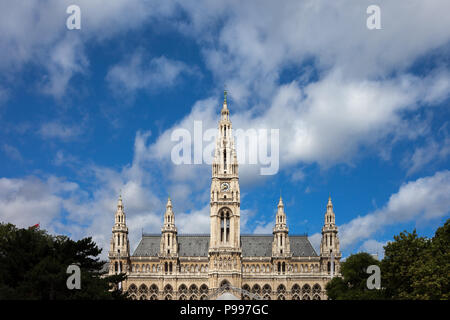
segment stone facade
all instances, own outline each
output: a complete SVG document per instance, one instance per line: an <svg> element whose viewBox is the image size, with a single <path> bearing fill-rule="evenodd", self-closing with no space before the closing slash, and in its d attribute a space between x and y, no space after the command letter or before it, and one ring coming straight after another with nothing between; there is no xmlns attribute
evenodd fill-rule
<svg viewBox="0 0 450 320"><path fill-rule="evenodd" d="M212 177L210 195L210 235L178 235L171 198L168 199L161 234L144 234L134 253L130 253L126 220L121 197L119 198L112 234L109 256L109 274L124 272L129 276L122 286L133 299L215 299L219 290L227 290L241 299L325 299L325 285L334 276L339 274L340 251L338 233L331 198L329 198L326 210L319 255L315 252L306 235L289 235L284 204L280 196L272 235L240 235L240 196L238 164L225 92L218 129L214 159L212 165Z"/></svg>

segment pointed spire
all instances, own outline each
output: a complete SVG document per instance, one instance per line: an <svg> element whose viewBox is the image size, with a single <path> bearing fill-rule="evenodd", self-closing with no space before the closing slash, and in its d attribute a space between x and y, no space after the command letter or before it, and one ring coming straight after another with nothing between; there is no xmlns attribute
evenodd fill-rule
<svg viewBox="0 0 450 320"><path fill-rule="evenodd" d="M118 209L123 209L123 205L122 198L121 194L119 194L118 202L117 205Z"/></svg>
<svg viewBox="0 0 450 320"><path fill-rule="evenodd" d="M168 200L166 206L166 208L172 207L172 204L170 196L169 195Z"/></svg>
<svg viewBox="0 0 450 320"><path fill-rule="evenodd" d="M224 98L222 112L228 111L227 106L227 92L228 91L224 90Z"/></svg>
<svg viewBox="0 0 450 320"><path fill-rule="evenodd" d="M327 211L332 211L333 207L332 200L331 202L331 197L330 195L328 200L327 207Z"/></svg>
<svg viewBox="0 0 450 320"><path fill-rule="evenodd" d="M281 195L280 194L279 204L278 202L278 207L284 207L284 206Z"/></svg>
<svg viewBox="0 0 450 320"><path fill-rule="evenodd" d="M229 111L227 107L227 92L228 91L224 90L224 100L222 110L221 109L222 120L229 120Z"/></svg>

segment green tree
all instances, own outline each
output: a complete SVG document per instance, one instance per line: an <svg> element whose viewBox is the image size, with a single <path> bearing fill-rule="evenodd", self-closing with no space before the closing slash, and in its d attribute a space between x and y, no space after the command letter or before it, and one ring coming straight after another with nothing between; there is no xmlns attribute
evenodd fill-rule
<svg viewBox="0 0 450 320"><path fill-rule="evenodd" d="M405 231L394 237L394 241L389 243L384 247L385 251L385 255L382 264L382 275L383 283L386 288L386 295L393 299L411 299L414 297L413 290L413 279L412 266L419 261L423 261L423 256L430 246L430 241L423 237L419 237L414 229L413 232L409 233Z"/></svg>
<svg viewBox="0 0 450 320"><path fill-rule="evenodd" d="M105 263L98 256L101 252L100 248L94 243L90 237L75 241L65 236L51 236L45 231L38 228L19 229L11 224L0 224L0 299L125 299L124 295L116 289L119 282L125 280L125 275L107 276L101 271ZM81 290L68 290L66 283L69 274L66 273L67 267L72 264L80 265L81 272Z"/></svg>
<svg viewBox="0 0 450 320"><path fill-rule="evenodd" d="M367 253L358 253L349 256L345 261L341 263L341 273L342 277L334 277L326 286L326 292L329 299L338 300L356 300L360 299L364 300L375 299L380 299L384 298L384 293L382 289L378 290L374 289L370 290L367 287L367 280L370 275L366 271L368 266L373 265L380 265L380 262Z"/></svg>
<svg viewBox="0 0 450 320"><path fill-rule="evenodd" d="M444 226L437 229L435 236L431 239L417 236L416 229L411 233L403 232L398 236L394 237L395 241L388 244L385 248L385 257L382 264L382 273L387 289L388 296L393 299L450 299L450 286L449 282L450 268L450 219L445 222Z"/></svg>
<svg viewBox="0 0 450 320"><path fill-rule="evenodd" d="M448 219L442 227L438 228L434 236L431 240L431 245L425 253L423 261L418 261L413 265L411 270L413 275L412 279L415 297L419 299L439 299L450 300L450 219Z"/></svg>

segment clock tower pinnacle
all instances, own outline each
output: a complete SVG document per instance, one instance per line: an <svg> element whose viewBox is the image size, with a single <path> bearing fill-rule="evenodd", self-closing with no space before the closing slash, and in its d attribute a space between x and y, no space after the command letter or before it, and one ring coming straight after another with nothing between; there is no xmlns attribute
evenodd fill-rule
<svg viewBox="0 0 450 320"><path fill-rule="evenodd" d="M229 116L229 110L227 104L227 92L224 90L224 99L219 123L212 169L211 193L210 208L210 247L209 251L210 259L210 271L216 274L216 283L211 284L215 287L219 287L219 281L227 280L233 282L232 278L238 279L238 275L240 270L240 259L241 255L240 240L240 196L237 155L236 155L234 138L232 134L232 125ZM240 286L239 282L232 285Z"/></svg>

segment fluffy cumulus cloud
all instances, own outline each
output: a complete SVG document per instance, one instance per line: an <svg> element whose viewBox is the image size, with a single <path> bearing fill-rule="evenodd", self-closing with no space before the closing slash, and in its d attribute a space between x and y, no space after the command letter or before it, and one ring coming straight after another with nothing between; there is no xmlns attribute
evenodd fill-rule
<svg viewBox="0 0 450 320"><path fill-rule="evenodd" d="M146 157L146 142L150 132L138 132L135 139L133 159L130 164L118 169L112 169L95 165L80 167L80 173L89 184L82 186L78 183L54 176L43 178L35 176L14 179L0 178L0 221L13 223L20 227L25 227L40 223L41 227L53 233L61 233L68 234L77 239L86 236L93 236L94 240L104 248L103 257L107 253L118 195L122 193L132 246L132 251L138 243L141 231L158 233L160 229L165 209L165 203L159 187L161 183L160 179L155 177L148 168L156 163ZM178 230L183 233L209 233L209 205L197 210L183 203L184 197L175 194L174 208ZM174 185L182 188L188 186L188 182L176 184L177 178L173 177ZM57 159L62 157L67 158L71 156L58 154ZM180 194L192 192L181 189ZM202 203L207 203L206 199L202 199Z"/></svg>
<svg viewBox="0 0 450 320"><path fill-rule="evenodd" d="M140 89L145 89L149 91L154 91L163 88L171 87L180 82L180 79L183 74L193 74L194 70L181 61L173 60L169 59L164 56L148 59L145 55L142 50L138 50L125 60L111 67L107 74L106 78L112 89L116 92L121 92L124 90L129 94Z"/></svg>
<svg viewBox="0 0 450 320"><path fill-rule="evenodd" d="M44 227L52 227L52 223L59 215L64 205L63 196L75 192L79 187L76 183L65 181L53 176L51 176L46 179L40 179L36 177L29 177L18 179L1 178L0 181L0 221L13 223L20 227L25 227L40 223Z"/></svg>
<svg viewBox="0 0 450 320"><path fill-rule="evenodd" d="M364 241L359 250L359 251L366 252L370 254L375 255L379 260L383 259L384 255L384 246L388 243L386 242L380 242L373 239L369 239L369 240Z"/></svg>
<svg viewBox="0 0 450 320"><path fill-rule="evenodd" d="M0 47L5 49L0 52L0 69L2 73L2 77L12 82L19 81L13 77L19 71L23 71L27 66L32 65L42 69L44 75L34 84L42 93L51 95L60 99L66 92L69 87L70 80L76 75L83 75L88 71L89 60L85 53L85 44L90 41L101 41L110 37L138 27L153 20L169 16L174 13L174 3L169 1L157 5L151 1L135 1L119 0L114 2L103 0L97 1L81 0L76 3L81 9L82 22L80 31L69 31L66 27L66 20L69 16L65 11L74 1L45 0L47 1L30 1L23 3L4 1L0 3Z"/></svg>
<svg viewBox="0 0 450 320"><path fill-rule="evenodd" d="M391 195L387 203L381 208L361 216L359 216L342 225L338 226L341 250L347 250L354 248L372 254L377 254L381 260L384 255L384 251L383 247L388 243L372 239L383 230L383 228L396 224L414 221L419 224L448 215L450 212L450 171L446 170L438 172L431 176L421 178L402 184L397 193ZM317 252L320 250L321 234L317 232L308 238Z"/></svg>
<svg viewBox="0 0 450 320"><path fill-rule="evenodd" d="M50 0L20 2L0 1L0 62L1 80L13 83L20 80L14 77L30 65L43 69L43 75L35 86L43 93L60 99L67 91L73 78L78 75L89 76L90 63L85 46L163 19L185 35L195 40L215 83L226 83L231 97L230 106L234 128L280 129L280 168L315 163L328 167L338 163L352 163L365 147L381 151L399 139L414 139L426 133L424 120L411 116L446 100L450 91L450 73L446 65L436 65L424 77L411 72L411 66L426 53L432 51L439 55L450 41L450 19L435 19L450 10L450 1L381 1L382 30L368 30L366 26L366 8L372 2L347 0L335 1L284 1L282 7L274 1L166 1L159 3L138 0L96 1L82 0L77 2L82 11L82 31L70 32L65 28L66 8L73 2ZM140 229L158 232L165 207L154 187L163 183L171 186L179 229L184 232L208 232L207 193L203 192L209 181L209 166L176 166L169 160L175 143L171 137L175 129L184 128L193 133L194 120L201 120L204 129L217 127L218 98L205 97L195 103L185 117L164 131L149 145L149 132L136 132L133 161L121 169L113 169L92 165L79 169L94 182L86 186L56 177L1 178L0 183L1 219L25 226L40 222L51 230L63 231L78 236L94 234L97 241L107 248L117 195L122 188L131 236L137 237ZM431 176L404 183L383 208L354 219L341 227L341 243L344 248L366 239L363 248L377 247L369 238L385 226L417 219L433 219L447 214L450 206L450 173L442 170ZM196 72L183 62L164 56L149 57L138 49L111 67L105 79L112 88L129 92L156 87L174 86L183 75ZM42 137L68 140L82 133L57 121L42 125L39 132ZM430 154L445 158L449 155L432 144L426 150L417 149L412 158L410 173L431 162ZM254 231L267 232L271 225L261 222ZM0 86L0 103L12 94ZM184 20L173 22L171 18L181 12ZM161 180L149 167L159 170L165 178ZM314 234L311 238L317 249L320 237ZM242 175L254 176L252 171L243 167ZM13 155L14 150L3 144L3 150ZM295 179L306 179L300 172ZM191 208L202 203L197 212ZM297 71L285 74L288 69Z"/></svg>
<svg viewBox="0 0 450 320"><path fill-rule="evenodd" d="M438 172L432 176L420 178L402 185L397 193L391 195L386 205L380 209L374 211L363 216L359 216L344 225L339 226L341 242L343 248L350 247L359 241L367 239L383 229L385 227L394 224L415 221L418 223L431 220L445 216L449 214L450 202L450 171L447 170Z"/></svg>
<svg viewBox="0 0 450 320"><path fill-rule="evenodd" d="M425 76L418 76L408 71L409 67L426 52L447 45L450 38L448 22L440 21L436 23L434 17L447 3L437 1L430 5L416 0L405 6L399 3L387 2L382 5L383 30L371 31L366 28L366 2L339 1L331 3L323 1L291 1L280 7L270 1L254 3L203 4L201 13L196 9L200 4L188 1L180 4L190 19L182 26L201 43L208 66L219 81L227 83L232 98L231 109L234 128L280 128L280 153L281 165L295 165L301 162L317 162L326 167L340 162L351 163L364 147L369 146L384 157L395 141L416 138L424 133L425 123L414 118L410 114L446 100L450 91L450 73L446 67L437 67ZM217 104L210 99L197 102L183 121L163 133L155 144L158 154L167 156L174 144L168 139L176 126L191 129L193 120L204 120L204 126L214 127L216 123L211 123L211 110L217 111ZM298 76L286 82L281 82L284 68L298 68ZM309 78L309 63L318 71L315 77ZM214 23L218 16L224 16L222 24Z"/></svg>

